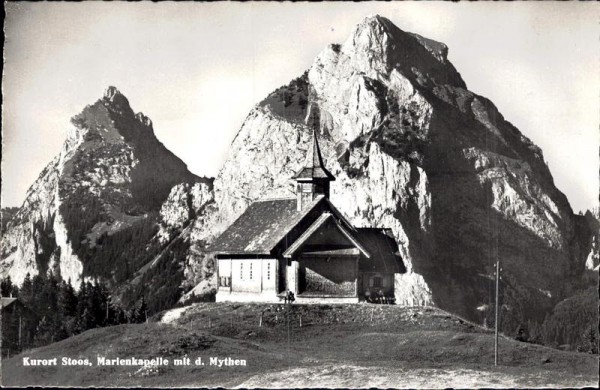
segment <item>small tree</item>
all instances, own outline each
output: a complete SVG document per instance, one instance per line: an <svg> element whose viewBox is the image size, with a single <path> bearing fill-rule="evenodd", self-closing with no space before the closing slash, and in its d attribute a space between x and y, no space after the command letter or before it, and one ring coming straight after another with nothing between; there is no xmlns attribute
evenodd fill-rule
<svg viewBox="0 0 600 390"><path fill-rule="evenodd" d="M144 296L142 296L140 301L138 305L135 306L137 306L137 310L136 311L137 317L135 322L140 323L145 322L147 319L147 313L148 307L145 301Z"/></svg>
<svg viewBox="0 0 600 390"><path fill-rule="evenodd" d="M52 329L52 324L45 315L39 322L36 328L34 339L34 344L37 346L42 346L47 344L51 342L53 338Z"/></svg>
<svg viewBox="0 0 600 390"><path fill-rule="evenodd" d="M63 280L59 287L58 300L58 309L62 316L69 317L76 316L77 312L77 297L71 284L69 280L66 284Z"/></svg>
<svg viewBox="0 0 600 390"><path fill-rule="evenodd" d="M31 301L33 298L33 286L31 278L30 273L27 273L23 282L21 286L19 297L23 303L27 306Z"/></svg>
<svg viewBox="0 0 600 390"><path fill-rule="evenodd" d="M599 350L599 344L598 329L595 325L591 325L587 327L582 336L582 343L578 346L577 350L581 352L585 352L593 354L598 354Z"/></svg>
<svg viewBox="0 0 600 390"><path fill-rule="evenodd" d="M3 278L0 284L0 295L7 297L11 295L12 293L13 287L12 282L10 276L5 277L7 278Z"/></svg>

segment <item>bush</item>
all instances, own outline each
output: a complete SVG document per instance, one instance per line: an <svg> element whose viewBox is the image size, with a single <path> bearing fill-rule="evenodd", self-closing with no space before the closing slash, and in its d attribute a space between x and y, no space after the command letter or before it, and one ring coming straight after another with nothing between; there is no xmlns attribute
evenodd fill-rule
<svg viewBox="0 0 600 390"><path fill-rule="evenodd" d="M547 316L542 325L542 333L545 345L557 344L558 345L568 344L572 346L578 346L588 351L596 351L592 353L598 353L597 342L598 338L597 334L598 318L598 297L596 288L592 287L569 298L564 300L557 304L553 310L552 315ZM594 332L590 331L591 327Z"/></svg>
<svg viewBox="0 0 600 390"><path fill-rule="evenodd" d="M599 348L599 342L598 327L592 324L584 331L581 337L582 341L580 345L576 348L580 352L585 352L593 354L598 354Z"/></svg>

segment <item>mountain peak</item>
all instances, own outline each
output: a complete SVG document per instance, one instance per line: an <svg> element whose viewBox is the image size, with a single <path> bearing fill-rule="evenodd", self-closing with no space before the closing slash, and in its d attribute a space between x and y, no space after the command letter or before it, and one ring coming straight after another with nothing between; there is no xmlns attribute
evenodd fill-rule
<svg viewBox="0 0 600 390"><path fill-rule="evenodd" d="M386 18L381 16L378 14L369 14L371 15L367 15L363 20L361 24L360 22L359 25L364 23L368 23L372 24L376 23L381 24L388 20Z"/></svg>
<svg viewBox="0 0 600 390"><path fill-rule="evenodd" d="M115 97L115 96L119 95L123 96L119 89L113 86L109 86L105 91L104 94L104 98L112 101Z"/></svg>
<svg viewBox="0 0 600 390"><path fill-rule="evenodd" d="M421 85L438 85L449 84L463 88L467 88L459 74L447 58L448 49L445 44L402 30L388 19L379 15L370 15L363 19L356 27L340 49L351 62L351 67L372 77L376 73L388 77L391 71L395 69L406 77Z"/></svg>
<svg viewBox="0 0 600 390"><path fill-rule="evenodd" d="M117 108L130 108L129 101L117 88L113 86L109 86L104 92L103 101L106 107L111 106Z"/></svg>
<svg viewBox="0 0 600 390"><path fill-rule="evenodd" d="M126 111L130 111L133 113L128 100L119 90L119 89L113 86L109 86L105 91L102 99L101 99L105 106L121 113ZM146 127L152 127L152 121L146 115L141 112L139 112L134 115L136 120Z"/></svg>
<svg viewBox="0 0 600 390"><path fill-rule="evenodd" d="M385 35L390 33L390 26L394 25L387 19L379 15L375 14L376 15L370 15L364 18L355 28L353 36L358 36L363 34L367 34L371 36L379 37L379 40Z"/></svg>

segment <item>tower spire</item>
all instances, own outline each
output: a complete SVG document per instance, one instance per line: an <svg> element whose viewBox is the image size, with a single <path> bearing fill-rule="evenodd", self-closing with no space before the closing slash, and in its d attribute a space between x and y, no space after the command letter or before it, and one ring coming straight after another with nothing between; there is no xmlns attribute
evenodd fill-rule
<svg viewBox="0 0 600 390"><path fill-rule="evenodd" d="M311 144L307 151L304 167L300 171L294 178L297 183L297 188L298 210L302 209L319 195L323 195L329 198L329 183L336 179L326 168L321 153L315 128L313 130Z"/></svg>

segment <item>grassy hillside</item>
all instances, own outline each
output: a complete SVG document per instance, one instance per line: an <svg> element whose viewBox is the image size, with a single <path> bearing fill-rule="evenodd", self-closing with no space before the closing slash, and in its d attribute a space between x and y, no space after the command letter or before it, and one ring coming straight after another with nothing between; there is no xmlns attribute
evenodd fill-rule
<svg viewBox="0 0 600 390"><path fill-rule="evenodd" d="M598 356L562 351L500 338L500 366L493 366L493 333L440 310L432 308L367 305L292 305L289 334L283 305L251 305L202 303L164 313L162 321L95 329L51 345L26 352L3 362L3 385L8 386L169 386L210 387L214 386L235 387L347 387L543 387L597 386ZM124 357L152 358L159 357L171 359L171 365L156 368L100 366L96 365L97 356L109 358ZM88 367L23 367L23 357L50 358L62 357L87 358L95 365ZM210 366L209 357L246 359L247 366ZM191 366L173 366L172 358L185 357L191 358ZM202 357L205 367L192 364L197 357Z"/></svg>

